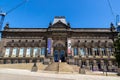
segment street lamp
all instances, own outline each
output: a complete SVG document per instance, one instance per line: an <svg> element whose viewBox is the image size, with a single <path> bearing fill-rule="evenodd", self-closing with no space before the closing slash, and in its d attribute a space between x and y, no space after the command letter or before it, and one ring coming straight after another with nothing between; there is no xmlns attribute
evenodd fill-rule
<svg viewBox="0 0 120 80"><path fill-rule="evenodd" d="M37 64L36 66L37 60L37 53L35 53L35 58L33 60L34 64L32 68L32 71L36 72L38 69Z"/></svg>

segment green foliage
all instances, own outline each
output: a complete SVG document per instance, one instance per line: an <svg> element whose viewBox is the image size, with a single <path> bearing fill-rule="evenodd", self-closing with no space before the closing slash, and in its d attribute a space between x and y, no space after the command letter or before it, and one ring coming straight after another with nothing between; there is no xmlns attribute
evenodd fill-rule
<svg viewBox="0 0 120 80"><path fill-rule="evenodd" d="M115 47L115 53L116 61L118 64L119 69L120 67L120 34L117 39L114 43Z"/></svg>

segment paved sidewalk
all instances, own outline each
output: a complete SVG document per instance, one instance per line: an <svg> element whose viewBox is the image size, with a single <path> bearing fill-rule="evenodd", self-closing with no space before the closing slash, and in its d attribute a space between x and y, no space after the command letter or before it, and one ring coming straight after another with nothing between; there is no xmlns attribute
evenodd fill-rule
<svg viewBox="0 0 120 80"><path fill-rule="evenodd" d="M27 79L32 80L120 80L120 77L116 77L106 76L102 76L92 75L88 75L74 74L61 74L47 73L33 72L28 71L30 70L26 70L12 69L0 69L0 80L29 80Z"/></svg>

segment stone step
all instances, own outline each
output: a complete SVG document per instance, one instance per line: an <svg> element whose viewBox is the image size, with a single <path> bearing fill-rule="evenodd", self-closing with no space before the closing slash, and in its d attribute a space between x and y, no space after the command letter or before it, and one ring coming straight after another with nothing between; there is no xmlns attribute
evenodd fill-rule
<svg viewBox="0 0 120 80"><path fill-rule="evenodd" d="M21 64L0 64L0 68L4 68L17 69L22 69L31 70L32 66L33 68L34 63L26 63L28 64L24 63L19 63ZM44 65L41 63L37 63L38 70L44 70L46 67L46 65Z"/></svg>
<svg viewBox="0 0 120 80"><path fill-rule="evenodd" d="M59 72L74 72L74 71L73 67L65 62L61 62L60 64L59 62Z"/></svg>
<svg viewBox="0 0 120 80"><path fill-rule="evenodd" d="M50 64L43 70L48 71L58 71L59 62L58 64L58 62L54 62Z"/></svg>

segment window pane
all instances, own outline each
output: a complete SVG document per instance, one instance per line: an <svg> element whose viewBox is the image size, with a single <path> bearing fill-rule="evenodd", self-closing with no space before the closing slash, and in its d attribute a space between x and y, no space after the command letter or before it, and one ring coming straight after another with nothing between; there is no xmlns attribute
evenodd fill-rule
<svg viewBox="0 0 120 80"><path fill-rule="evenodd" d="M32 48L27 48L26 55L26 57L30 57L31 49Z"/></svg>
<svg viewBox="0 0 120 80"><path fill-rule="evenodd" d="M5 57L9 57L10 52L10 48L6 48L5 55Z"/></svg>
<svg viewBox="0 0 120 80"><path fill-rule="evenodd" d="M24 52L24 48L20 48L19 57L23 57Z"/></svg>
<svg viewBox="0 0 120 80"><path fill-rule="evenodd" d="M17 48L14 48L12 52L12 57L16 57L17 53Z"/></svg>
<svg viewBox="0 0 120 80"><path fill-rule="evenodd" d="M37 57L38 55L38 48L34 48L33 55L33 57Z"/></svg>
<svg viewBox="0 0 120 80"><path fill-rule="evenodd" d="M80 52L83 57L85 54L85 49L84 48L80 48Z"/></svg>
<svg viewBox="0 0 120 80"><path fill-rule="evenodd" d="M74 48L74 55L78 55L78 53L77 48Z"/></svg>
<svg viewBox="0 0 120 80"><path fill-rule="evenodd" d="M45 55L45 48L42 48L41 53L41 55Z"/></svg>

